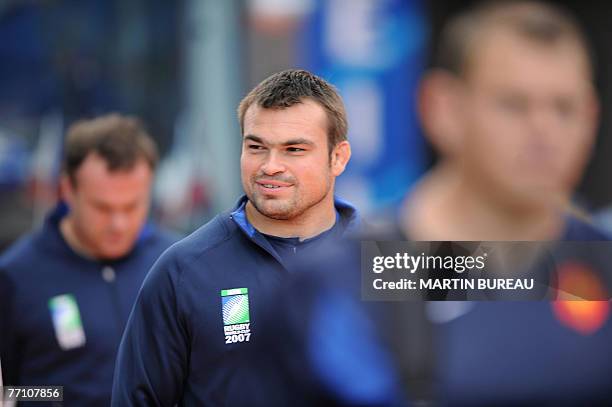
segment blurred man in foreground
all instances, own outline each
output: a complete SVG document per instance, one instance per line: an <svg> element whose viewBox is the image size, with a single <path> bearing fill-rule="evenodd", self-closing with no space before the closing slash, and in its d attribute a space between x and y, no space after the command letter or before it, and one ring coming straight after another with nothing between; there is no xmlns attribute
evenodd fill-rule
<svg viewBox="0 0 612 407"><path fill-rule="evenodd" d="M443 31L434 68L423 78L420 99L422 123L431 142L439 154L439 161L407 197L400 218L398 236L415 240L573 240L608 240L607 236L569 212L570 198L582 174L594 141L599 109L593 83L593 68L588 45L579 27L572 17L554 6L530 1L485 3L454 18ZM612 352L608 344L612 337L608 301L556 301L546 302L431 303L427 305L429 318L433 323L433 335L439 339L434 347L437 389L444 402L469 405L511 403L575 403L609 401L612 366ZM588 257L585 264L558 265L557 273L589 271L589 281L597 281L597 270L590 268Z"/></svg>
<svg viewBox="0 0 612 407"><path fill-rule="evenodd" d="M570 17L554 8L531 2L505 2L482 7L453 19L443 32L435 66L423 79L420 102L422 123L431 142L439 154L438 163L408 197L401 227L412 238L418 240L506 240L591 239L601 237L568 215L569 200L586 164L594 139L599 108L593 85L593 69L587 44L580 30Z"/></svg>
<svg viewBox="0 0 612 407"><path fill-rule="evenodd" d="M276 306L269 298L269 293L280 287L299 264L298 259L333 243L353 227L357 220L356 211L349 205L333 197L335 180L344 170L350 157L345 110L342 100L334 88L322 79L303 70L288 70L273 75L262 82L245 97L239 106L239 118L242 130L241 176L245 194L231 210L221 214L166 252L155 265L146 280L128 324L120 347L114 383L112 404L117 406L150 405L166 406L183 405L241 405L231 401L237 396L244 396L241 387L257 377L257 373L239 382L233 382L233 375L252 351L260 336L269 333L260 329L263 316Z"/></svg>
<svg viewBox="0 0 612 407"><path fill-rule="evenodd" d="M21 239L0 257L0 352L5 385L64 385L63 397L67 405L105 406L109 404L116 351L128 316L145 275L158 256L175 240L174 236L163 232L147 221L154 171L158 157L155 144L137 119L114 114L78 122L69 129L65 142L61 186L62 203L49 215L41 229Z"/></svg>
<svg viewBox="0 0 612 407"><path fill-rule="evenodd" d="M439 163L408 196L399 216L394 216L387 231L378 240L607 240L607 236L568 213L569 199L586 163L594 138L598 109L592 78L592 67L586 42L573 19L553 6L521 1L485 3L452 19L444 30L436 67L424 76L420 100L423 124L440 157ZM260 372L261 387L283 400L304 399L319 391L338 405L382 405L379 391L384 388L390 394L399 382L410 400L429 405L594 405L611 403L612 327L609 316L609 301L406 302L362 303L359 244L332 252L304 267L312 272L299 274L293 284L280 292L272 325L285 333L281 341L269 334L260 354L274 353L274 359L254 358L251 369ZM588 270L590 284L610 268L595 272L586 256L584 264L563 269L571 272ZM586 282L573 279L576 286ZM605 289L600 278L598 289Z"/></svg>

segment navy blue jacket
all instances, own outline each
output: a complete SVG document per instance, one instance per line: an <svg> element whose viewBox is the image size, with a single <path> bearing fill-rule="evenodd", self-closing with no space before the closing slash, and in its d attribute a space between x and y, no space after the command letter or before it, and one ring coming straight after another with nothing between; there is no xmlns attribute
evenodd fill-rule
<svg viewBox="0 0 612 407"><path fill-rule="evenodd" d="M48 218L41 229L23 238L6 251L0 259L0 354L4 385L63 385L65 405L109 406L115 358L123 329L143 280L152 264L171 243L177 240L176 236L158 229L151 224L145 226L135 247L129 254L116 261L98 262L79 256L66 243L59 230L59 221L67 211L59 206ZM73 324L75 304L80 323Z"/></svg>
<svg viewBox="0 0 612 407"><path fill-rule="evenodd" d="M183 405L232 405L233 388L239 391L240 385L232 387L232 377L245 355L251 350L261 334L260 323L269 308L275 305L267 302L271 292L279 288L299 262L294 262L291 253L304 254L328 244L357 226L357 215L355 209L340 200L334 201L338 217L335 226L306 245L296 245L281 256L269 239L257 231L247 222L244 207L247 200L244 196L233 211L221 214L186 238L172 246L156 263L146 279L128 323L119 351L113 387L112 406L172 406L177 403Z"/></svg>
<svg viewBox="0 0 612 407"><path fill-rule="evenodd" d="M555 311L556 304L550 301L440 302L360 302L360 282L359 245L347 245L305 266L318 272L308 275L300 272L278 297L282 307L277 307L273 316L276 327L284 332L281 338L269 335L261 346L260 357L250 366L261 378L257 385L287 404L286 400L301 399L313 393L313 381L327 383L327 394L334 397L335 405L362 406L377 401L379 405L393 405L382 401L381 389L392 389L387 376L395 376L397 382L406 384L409 399L430 401L437 405L472 406L527 405L612 405L612 315L609 302L600 301L601 323L594 332L583 333L563 323ZM609 241L608 236L578 219L568 217L562 241ZM381 237L377 240L407 240L399 230ZM373 329L361 320L370 315L376 323ZM392 367L384 357L384 350L392 354L391 360L398 365ZM611 253L607 260L600 273L609 273ZM256 399L248 405L266 406L266 400ZM291 295L292 286L300 287L300 296ZM352 305L344 299L350 296L354 299ZM578 259L598 261L587 256ZM579 252L567 255L585 256ZM391 401L392 390L386 390ZM381 382L374 386L374 378Z"/></svg>
<svg viewBox="0 0 612 407"><path fill-rule="evenodd" d="M555 311L556 303L548 301L530 302L515 301L511 302L495 301L454 304L437 303L448 309L440 310L447 319L435 322L433 335L438 338L435 349L438 355L435 364L438 374L437 391L442 404L452 406L528 405L611 405L612 398L612 319L608 311L604 312L599 326L592 332L581 332L565 324ZM610 237L596 227L568 215L561 241L609 241ZM609 267L612 253L602 253L605 259L597 259L597 253L577 253L566 254L586 264L592 264L603 285L610 276ZM599 312L594 310L576 318L591 318ZM609 311L611 302L602 307ZM575 304L583 309L585 304Z"/></svg>

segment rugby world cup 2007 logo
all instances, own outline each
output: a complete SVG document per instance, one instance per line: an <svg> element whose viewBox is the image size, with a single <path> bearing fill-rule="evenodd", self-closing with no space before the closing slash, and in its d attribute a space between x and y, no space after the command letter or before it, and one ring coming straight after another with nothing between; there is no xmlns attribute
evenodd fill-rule
<svg viewBox="0 0 612 407"><path fill-rule="evenodd" d="M249 342L251 334L250 329L249 296L248 298L248 288L236 288L221 290L222 309L223 321L224 325L225 343L228 344L245 342Z"/></svg>

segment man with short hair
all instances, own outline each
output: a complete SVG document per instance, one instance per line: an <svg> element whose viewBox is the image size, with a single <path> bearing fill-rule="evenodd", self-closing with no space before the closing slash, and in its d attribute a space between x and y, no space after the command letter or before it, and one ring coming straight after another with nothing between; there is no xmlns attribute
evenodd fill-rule
<svg viewBox="0 0 612 407"><path fill-rule="evenodd" d="M299 273L279 294L271 321L282 337L273 331L246 369L258 373L259 382L245 387L245 404L256 406L271 405L266 399L251 397L264 391L277 397L275 405L315 405L323 398L325 405L391 405L398 384L403 386L403 396L418 405L494 406L499 405L611 405L610 374L612 363L610 301L428 301L389 301L382 304L362 300L361 248L358 243L323 254L304 266L317 273ZM574 20L555 7L530 0L483 3L453 18L444 30L437 66L425 75L420 101L423 124L440 157L439 162L407 198L399 216L393 213L385 231L371 230L367 240L483 241L490 240L606 240L607 236L567 212L566 206L592 146L598 111L587 47ZM595 245L588 255L576 253L577 263L556 264L569 267L554 272L573 272L573 285L604 291L608 268L593 272L599 254ZM422 276L446 278L450 275L421 267ZM458 256L451 245L439 244L439 252Z"/></svg>
<svg viewBox="0 0 612 407"><path fill-rule="evenodd" d="M406 198L399 224L398 239L475 241L609 240L606 235L572 213L570 200L587 162L595 137L599 107L593 83L593 65L587 41L572 16L555 5L534 1L498 1L480 4L453 18L443 30L434 67L423 78L420 96L421 119L429 139L439 154L439 161ZM551 404L609 404L609 373L612 366L610 305L609 301L497 302L432 302L427 304L433 337L439 338L429 350L437 356L435 388L439 402L452 405ZM606 279L587 263L557 264L557 273L569 270L587 273L587 279L581 282L603 290Z"/></svg>
<svg viewBox="0 0 612 407"><path fill-rule="evenodd" d="M356 225L356 211L346 203L334 198L335 178L343 172L350 158L345 110L341 98L333 87L322 79L303 70L288 70L273 75L261 83L246 96L238 108L242 132L241 176L245 194L234 208L220 215L166 252L154 266L145 282L127 326L119 352L113 388L113 405L232 405L232 397L239 395L241 383L233 383L231 378L263 332L259 331L267 310L276 305L269 302L269 294L278 288L299 264L299 256L307 256L323 246L331 244Z"/></svg>
<svg viewBox="0 0 612 407"><path fill-rule="evenodd" d="M70 127L65 141L62 173L60 182L62 203L49 215L41 229L23 238L6 251L0 259L0 355L5 385L64 386L63 400L69 405L105 406L109 404L116 351L128 316L146 273L157 258L177 238L147 222L154 171L158 158L156 145L136 118L110 114L96 119L80 121Z"/></svg>
<svg viewBox="0 0 612 407"><path fill-rule="evenodd" d="M434 67L423 78L420 95L421 120L429 139L439 154L438 163L420 182L407 199L401 228L412 238L418 240L520 240L575 239L600 237L595 231L568 215L569 200L586 164L594 140L599 108L593 84L593 68L586 40L572 17L556 7L529 1L491 2L474 8L453 19L443 30Z"/></svg>

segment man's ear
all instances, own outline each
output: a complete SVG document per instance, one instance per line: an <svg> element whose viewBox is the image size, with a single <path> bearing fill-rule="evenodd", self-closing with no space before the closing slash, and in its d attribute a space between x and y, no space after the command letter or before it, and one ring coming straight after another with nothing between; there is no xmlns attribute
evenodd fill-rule
<svg viewBox="0 0 612 407"><path fill-rule="evenodd" d="M589 95L588 100L586 104L586 118L589 135L590 135L594 144L597 131L599 126L601 113L601 106L595 90L592 90Z"/></svg>
<svg viewBox="0 0 612 407"><path fill-rule="evenodd" d="M592 89L586 99L582 104L582 133L585 137L582 138L583 142L577 153L579 158L574 167L574 172L570 178L569 183L573 189L578 184L593 153L597 137L597 133L599 125L601 106L595 90Z"/></svg>
<svg viewBox="0 0 612 407"><path fill-rule="evenodd" d="M448 72L437 68L425 74L420 84L418 94L418 109L425 135L438 153L444 157L452 156L461 146L463 135L461 114L463 85L460 79Z"/></svg>
<svg viewBox="0 0 612 407"><path fill-rule="evenodd" d="M350 159L351 155L351 150L350 143L346 140L337 144L333 149L331 155L331 168L333 176L338 176L343 173Z"/></svg>
<svg viewBox="0 0 612 407"><path fill-rule="evenodd" d="M72 206L74 200L75 190L75 186L71 178L66 173L62 173L60 177L60 198L66 203L70 206Z"/></svg>

